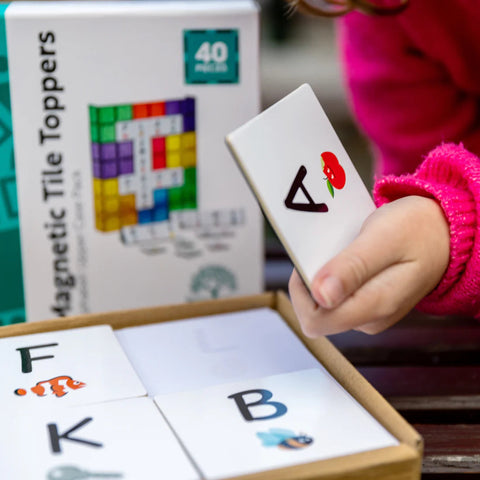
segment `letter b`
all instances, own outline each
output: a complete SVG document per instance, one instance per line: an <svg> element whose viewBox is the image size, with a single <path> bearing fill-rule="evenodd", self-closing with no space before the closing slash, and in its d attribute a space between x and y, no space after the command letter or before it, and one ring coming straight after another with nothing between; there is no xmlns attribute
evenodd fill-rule
<svg viewBox="0 0 480 480"><path fill-rule="evenodd" d="M261 389L250 390L241 392L228 396L228 398L232 398L235 402L243 417L246 421L263 420L272 419L284 415L287 411L286 405L275 401L270 401L273 395L269 390ZM254 416L251 412L251 407L260 406L263 405L267 405L275 410L272 414L260 416ZM250 394L259 394L261 398L256 401L247 404L243 396Z"/></svg>

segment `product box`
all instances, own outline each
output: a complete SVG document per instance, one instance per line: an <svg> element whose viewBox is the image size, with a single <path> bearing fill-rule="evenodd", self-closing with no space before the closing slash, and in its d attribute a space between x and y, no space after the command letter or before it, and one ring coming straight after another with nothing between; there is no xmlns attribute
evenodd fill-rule
<svg viewBox="0 0 480 480"><path fill-rule="evenodd" d="M224 144L224 135L259 112L258 7L251 0L215 1L75 2L14 2L0 7L1 90L0 95L0 268L3 274L0 295L0 325L76 314L257 293L263 289L263 239L261 213Z"/></svg>
<svg viewBox="0 0 480 480"><path fill-rule="evenodd" d="M16 405L10 415L19 415L18 402L39 407L23 409L18 422L4 419L0 441L4 449L17 448L11 443L23 439L22 449L36 475L48 471L51 479L77 471L125 473L125 478L140 478L125 471L129 464L140 458L143 477L153 443L126 443L118 445L111 432L115 427L116 435L121 437L139 426L132 416L128 430L117 428L112 420L101 423L104 418L114 418L121 404L140 402L139 389L135 387L137 399L112 401L119 387L117 379L122 379L121 386L132 383L131 375L122 374L119 359L112 365L107 341L103 341L102 363L89 353L84 362L74 361L87 348L84 342L74 342L75 337L85 339L85 327L95 327L89 338L98 337L98 330L112 327L138 373L140 365L152 361L151 335L130 336L130 343L125 343L128 334L148 328L166 329L163 344L170 338L173 345L191 342L192 348L172 354L169 362L161 361L151 372L158 370L169 379L169 370L188 370L188 359L201 355L174 387L167 381L160 385L164 391L179 390L179 395L155 396L155 401L186 451L190 452L202 478L270 479L275 480L331 480L348 479L419 480L421 470L422 438L372 387L326 338L308 339L302 333L290 303L284 292L279 292L178 305L85 315L0 328L1 355L11 359L1 394L3 408L8 411L10 402ZM362 442L371 437L372 431L353 426L362 415L361 409L394 440L387 446L361 450L353 453L315 460L308 456L312 449L336 443L342 449L355 437ZM185 377L209 379L214 375L217 380L249 377L249 371L265 372L264 363L278 372L285 367L285 354L293 364L290 374L248 380L247 385L278 385L270 390L249 390L215 399L218 394L243 384L238 382L182 392ZM294 371L301 356L303 368L310 368L310 357L319 364L317 374L323 370L342 391L340 402L325 408L324 399L330 397L332 383L324 383L319 376L296 390L298 376L308 375L312 370ZM63 375L75 375L74 380L86 382L76 392L74 384L58 384L51 392L43 390L56 379L38 383L31 389L36 373L60 364L65 356L71 359L63 364ZM111 398L98 404L63 411L62 403L76 400L83 392L91 403L97 375L115 365L119 375L107 376L96 388ZM295 402L320 389L321 398L299 413L310 418L301 437L277 439L280 434L297 426ZM275 353L275 340L288 338L271 321L265 330L265 315L257 311L270 309L270 315L279 314L292 338L284 343L283 355L261 355L261 346ZM235 402L246 417L244 421L229 424L219 419L227 406L230 412L236 411ZM158 475L169 461L163 456L172 444L170 440L163 448L154 451L154 468ZM250 339L250 346L231 338L239 323L246 320L255 333L252 337L242 326L243 336ZM288 466L255 470L249 466L260 457L263 461L272 458ZM360 407L344 427L335 428L335 418L342 424L349 413L348 397ZM153 419L137 433L142 440L155 437ZM214 474L217 465L225 472L230 471L224 450L229 452L230 462L245 474ZM7 473L9 467L17 473L29 469L28 465L18 465L7 455L3 460ZM278 387L280 378L287 378L282 387L296 392L287 404ZM50 437L57 440L50 445L40 417L48 418ZM175 468L166 478L194 478L199 478L195 475L181 476ZM126 460L114 454L116 446L121 450L129 450ZM56 405L45 417L39 405ZM251 356L236 363L237 354L251 351ZM207 331L191 322L210 321ZM198 438L196 450L190 451L192 435ZM92 364L98 365L91 376L84 365ZM161 359L167 353L158 347L155 354ZM189 409L179 418L174 409ZM246 441L241 435L247 428L250 434ZM217 321L205 316L223 314ZM22 436L21 429L28 429L29 434ZM284 427L272 429L272 423ZM266 346L267 337L274 342ZM67 347L65 339L68 334L70 339ZM209 429L204 427L210 417ZM217 363L220 358L231 360ZM198 441L203 449L199 452ZM40 333L42 337L30 335Z"/></svg>

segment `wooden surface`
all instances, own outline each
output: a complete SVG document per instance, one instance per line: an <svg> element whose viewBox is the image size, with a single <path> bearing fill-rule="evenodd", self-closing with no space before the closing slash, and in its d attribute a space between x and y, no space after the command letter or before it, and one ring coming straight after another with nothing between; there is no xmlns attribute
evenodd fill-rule
<svg viewBox="0 0 480 480"><path fill-rule="evenodd" d="M480 323L472 319L454 318L436 318L418 314L412 314L392 329L375 336L368 336L355 331L330 337L330 339L373 385L414 427L424 437L425 447L422 472L422 478L426 480L443 479L447 480L480 478Z"/></svg>

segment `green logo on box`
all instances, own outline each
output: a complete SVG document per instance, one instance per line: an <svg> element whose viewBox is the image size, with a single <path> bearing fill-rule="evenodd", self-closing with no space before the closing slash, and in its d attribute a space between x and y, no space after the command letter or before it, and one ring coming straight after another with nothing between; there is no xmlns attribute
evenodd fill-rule
<svg viewBox="0 0 480 480"><path fill-rule="evenodd" d="M184 30L184 45L185 79L187 84L212 83L238 83L239 79L239 67L238 34L238 30Z"/></svg>

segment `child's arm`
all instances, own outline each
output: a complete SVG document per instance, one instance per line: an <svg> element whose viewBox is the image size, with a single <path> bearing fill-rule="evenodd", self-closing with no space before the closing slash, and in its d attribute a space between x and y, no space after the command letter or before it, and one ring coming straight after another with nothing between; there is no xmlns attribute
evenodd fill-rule
<svg viewBox="0 0 480 480"><path fill-rule="evenodd" d="M422 195L434 198L442 208L449 226L450 236L450 252L448 268L435 290L419 304L419 308L427 312L437 314L460 314L478 317L480 312L480 159L460 145L450 144L443 144L429 153L426 159L413 175L407 175L399 177L389 176L377 182L374 192L375 199L378 205L409 195Z"/></svg>

